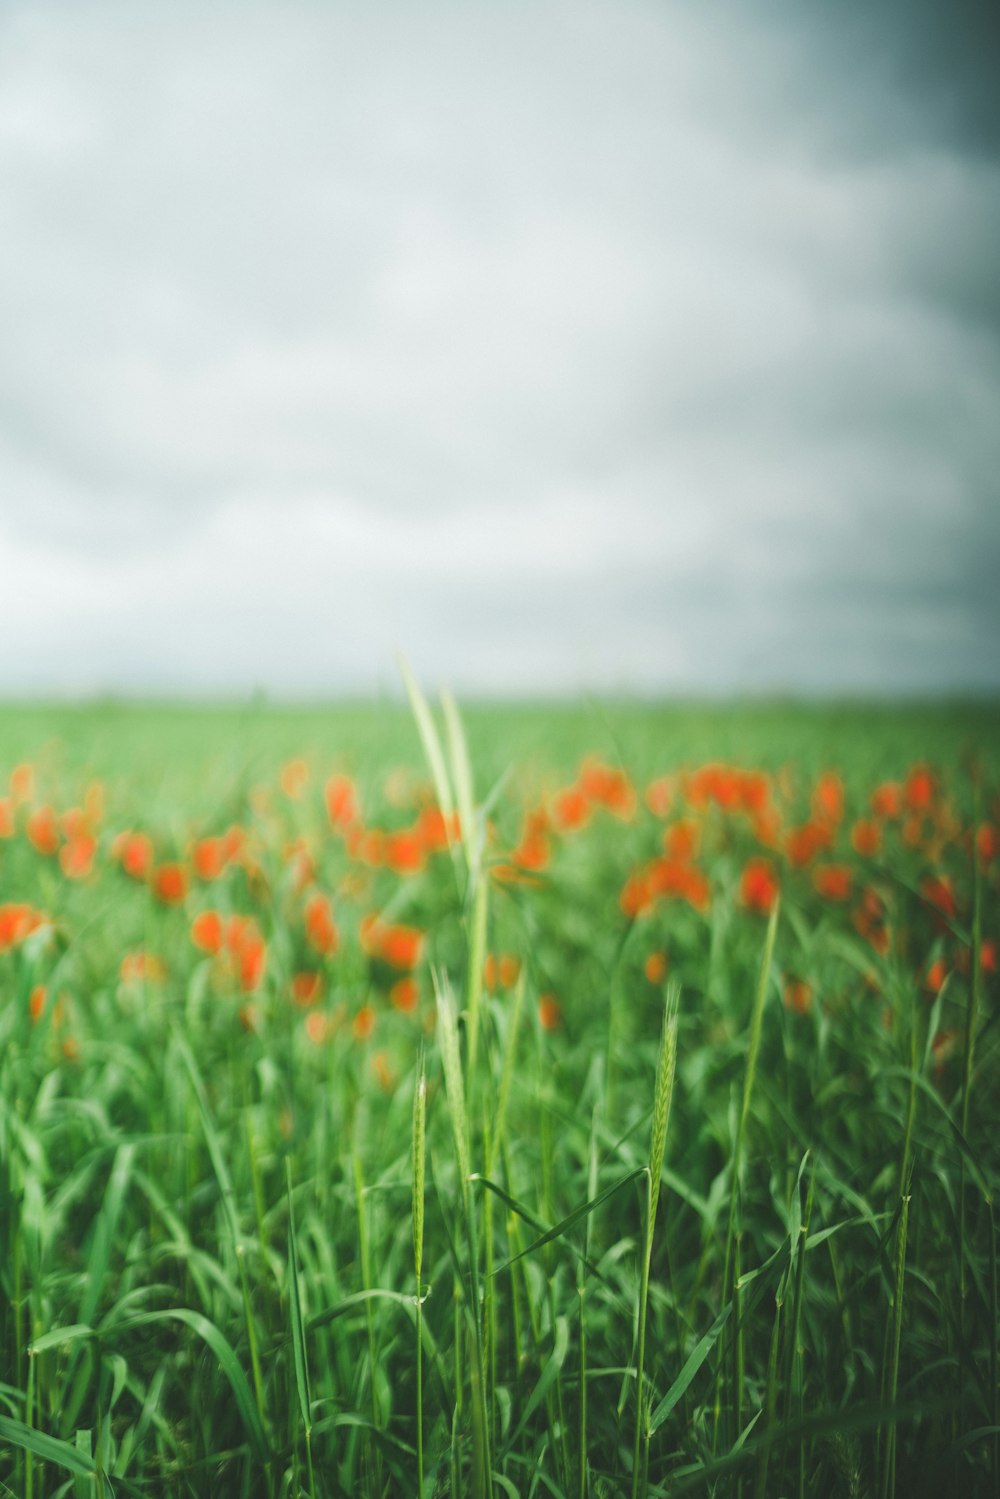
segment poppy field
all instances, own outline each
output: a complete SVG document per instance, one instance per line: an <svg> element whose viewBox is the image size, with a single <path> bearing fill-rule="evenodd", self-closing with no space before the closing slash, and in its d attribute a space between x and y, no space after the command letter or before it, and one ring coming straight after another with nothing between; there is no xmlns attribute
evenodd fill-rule
<svg viewBox="0 0 1000 1499"><path fill-rule="evenodd" d="M587 705L494 708L428 701L409 680L410 702L324 709L8 708L0 729L0 1494L42 1496L513 1496L976 1496L1000 1492L996 1191L1000 1176L1000 709Z"/></svg>

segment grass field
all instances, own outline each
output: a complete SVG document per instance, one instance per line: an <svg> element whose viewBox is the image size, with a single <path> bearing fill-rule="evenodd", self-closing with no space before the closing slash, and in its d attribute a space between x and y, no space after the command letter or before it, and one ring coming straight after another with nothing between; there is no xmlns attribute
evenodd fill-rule
<svg viewBox="0 0 1000 1499"><path fill-rule="evenodd" d="M604 705L429 708L415 691L414 709L392 702L334 708L8 707L0 717L0 1489L14 1495L269 1496L481 1495L974 1496L1000 1493L995 1195L1000 1173L1000 1068L997 1021L1000 860L1000 706Z"/></svg>

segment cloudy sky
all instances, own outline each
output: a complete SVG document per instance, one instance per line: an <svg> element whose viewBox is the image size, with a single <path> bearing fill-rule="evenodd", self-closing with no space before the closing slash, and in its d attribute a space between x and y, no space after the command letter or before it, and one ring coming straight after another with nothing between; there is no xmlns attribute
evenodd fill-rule
<svg viewBox="0 0 1000 1499"><path fill-rule="evenodd" d="M759 0L536 0L501 4L320 0L0 3L0 693L369 692L394 679L394 652L405 649L422 678L469 692L849 691L867 694L1000 690L1000 118L996 7L914 0L817 8Z"/></svg>

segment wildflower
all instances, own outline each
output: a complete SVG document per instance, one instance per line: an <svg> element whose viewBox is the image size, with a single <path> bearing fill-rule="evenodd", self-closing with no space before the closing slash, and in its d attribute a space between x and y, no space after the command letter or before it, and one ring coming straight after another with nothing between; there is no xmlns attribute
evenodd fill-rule
<svg viewBox="0 0 1000 1499"><path fill-rule="evenodd" d="M579 829L586 825L590 815L590 807L586 796L580 786L573 786L558 792L552 800L552 822L561 833Z"/></svg>
<svg viewBox="0 0 1000 1499"><path fill-rule="evenodd" d="M951 882L947 876L931 875L923 880L920 887L921 894L927 902L946 918L950 919L955 916L957 908Z"/></svg>
<svg viewBox="0 0 1000 1499"><path fill-rule="evenodd" d="M408 975L395 981L391 987L389 993L390 1002L395 1009L403 1013L411 1013L417 1009L419 1001L419 989L416 981L412 976Z"/></svg>
<svg viewBox="0 0 1000 1499"><path fill-rule="evenodd" d="M553 1032L558 1029L561 1023L562 1015L561 1007L555 995L551 993L545 993L540 996L538 1003L538 1015L541 1028L547 1032Z"/></svg>
<svg viewBox="0 0 1000 1499"><path fill-rule="evenodd" d="M929 767L923 764L912 766L903 788L903 800L907 808L913 812L927 812L935 795L935 783L933 775Z"/></svg>
<svg viewBox="0 0 1000 1499"><path fill-rule="evenodd" d="M941 990L947 977L948 969L944 958L940 956L932 964L925 974L924 987L934 996Z"/></svg>
<svg viewBox="0 0 1000 1499"><path fill-rule="evenodd" d="M43 805L30 814L25 827L26 835L36 851L45 856L55 855L60 843L60 833L55 813L49 805Z"/></svg>
<svg viewBox="0 0 1000 1499"><path fill-rule="evenodd" d="M755 857L749 860L745 866L741 878L739 896L740 902L745 909L762 914L769 913L778 895L778 880L773 866L767 858Z"/></svg>
<svg viewBox="0 0 1000 1499"><path fill-rule="evenodd" d="M882 830L875 820L861 819L854 824L851 834L851 840L852 846L857 853L863 857L875 857L879 852L882 845Z"/></svg>
<svg viewBox="0 0 1000 1499"><path fill-rule="evenodd" d="M644 798L648 809L655 816L662 818L668 816L673 800L673 783L670 777L661 776L647 786Z"/></svg>
<svg viewBox="0 0 1000 1499"><path fill-rule="evenodd" d="M356 791L353 781L345 775L337 774L329 778L325 787L324 796L328 817L332 828L342 830L359 821Z"/></svg>
<svg viewBox="0 0 1000 1499"><path fill-rule="evenodd" d="M29 764L23 763L14 767L9 778L9 789L11 797L15 805L22 804L31 800L34 794L35 776L34 768Z"/></svg>
<svg viewBox="0 0 1000 1499"><path fill-rule="evenodd" d="M870 799L870 805L873 815L880 820L892 820L899 816L902 808L903 798L902 789L898 783L892 782L887 782L879 785L872 793Z"/></svg>
<svg viewBox="0 0 1000 1499"><path fill-rule="evenodd" d="M993 823L983 822L976 831L976 844L980 860L985 864L995 859L1000 851L1000 831Z"/></svg>
<svg viewBox="0 0 1000 1499"><path fill-rule="evenodd" d="M414 968L419 963L423 945L423 934L415 928L398 924L384 928L380 936L378 946L378 955L391 967L405 970Z"/></svg>
<svg viewBox="0 0 1000 1499"><path fill-rule="evenodd" d="M146 881L153 866L154 850L151 838L146 833L126 831L116 837L112 846L112 853L119 861L122 869L130 877L138 881Z"/></svg>
<svg viewBox="0 0 1000 1499"><path fill-rule="evenodd" d="M183 866L178 863L165 863L154 870L152 876L152 887L154 895L162 904L169 905L182 903L186 897L188 889L188 876Z"/></svg>
<svg viewBox="0 0 1000 1499"><path fill-rule="evenodd" d="M319 972L307 971L299 971L293 975L291 983L291 992L294 1003L299 1007L306 1008L318 1002L322 993L322 976Z"/></svg>
<svg viewBox="0 0 1000 1499"><path fill-rule="evenodd" d="M331 1031L327 1017L320 1011L312 1009L305 1019L305 1029L307 1037L311 1043L318 1046L323 1044L327 1039Z"/></svg>
<svg viewBox="0 0 1000 1499"><path fill-rule="evenodd" d="M195 844L192 861L196 873L201 881L210 882L216 879L223 871L227 861L224 841L217 837L204 837Z"/></svg>
<svg viewBox="0 0 1000 1499"><path fill-rule="evenodd" d="M844 804L844 787L840 777L835 771L826 771L821 776L813 792L812 803L813 818L819 825L829 828L838 825L843 818Z"/></svg>
<svg viewBox="0 0 1000 1499"><path fill-rule="evenodd" d="M850 897L853 878L852 871L849 866L837 864L818 865L813 872L813 884L818 894L824 899L836 902L847 901Z"/></svg>
<svg viewBox="0 0 1000 1499"><path fill-rule="evenodd" d="M355 1015L352 1022L352 1036L358 1042L368 1041L374 1032L376 1023L376 1013L372 1005L364 1005Z"/></svg>
<svg viewBox="0 0 1000 1499"><path fill-rule="evenodd" d="M194 945L202 951L213 955L219 952L223 944L224 934L222 917L216 910L205 910L197 915L192 922L190 930L191 939Z"/></svg>
<svg viewBox="0 0 1000 1499"><path fill-rule="evenodd" d="M663 842L666 853L675 860L689 860L697 855L700 839L700 827L692 818L680 819L664 831Z"/></svg>
<svg viewBox="0 0 1000 1499"><path fill-rule="evenodd" d="M64 844L59 852L60 867L66 878L74 880L84 879L90 874L97 848L97 842L95 838L85 833L80 833Z"/></svg>
<svg viewBox="0 0 1000 1499"><path fill-rule="evenodd" d="M812 1003L812 990L810 985L804 980L789 975L784 982L783 998L785 1006L790 1012L802 1015L809 1013Z"/></svg>
<svg viewBox="0 0 1000 1499"><path fill-rule="evenodd" d="M0 800L0 838L7 839L14 835L15 827L13 798L3 796Z"/></svg>
<svg viewBox="0 0 1000 1499"><path fill-rule="evenodd" d="M817 821L809 821L799 826L790 828L786 836L785 851L791 863L796 866L806 865L821 851L829 847L832 840L829 827Z"/></svg>
<svg viewBox="0 0 1000 1499"><path fill-rule="evenodd" d="M301 799L309 778L309 768L307 762L302 759L296 759L289 762L282 767L279 778L281 789L285 796L292 800L297 800Z"/></svg>
<svg viewBox="0 0 1000 1499"><path fill-rule="evenodd" d="M388 834L385 839L384 848L384 860L387 867L395 873L402 875L420 872L424 868L426 860L426 850L418 829L408 829Z"/></svg>
<svg viewBox="0 0 1000 1499"><path fill-rule="evenodd" d="M644 966L645 976L649 983L656 985L661 983L666 976L668 968L668 962L666 954L661 951L653 951L647 956Z"/></svg>
<svg viewBox="0 0 1000 1499"><path fill-rule="evenodd" d="M339 933L334 920L331 904L326 896L317 892L307 901L304 914L306 938L315 951L324 956L329 956L338 950L339 942Z"/></svg>

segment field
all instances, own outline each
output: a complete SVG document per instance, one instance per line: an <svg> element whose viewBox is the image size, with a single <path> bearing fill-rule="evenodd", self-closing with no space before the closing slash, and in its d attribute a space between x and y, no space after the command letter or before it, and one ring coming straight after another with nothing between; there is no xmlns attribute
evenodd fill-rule
<svg viewBox="0 0 1000 1499"><path fill-rule="evenodd" d="M573 1496L974 1496L1000 1493L995 1193L1000 1176L1000 1067L997 1020L1000 863L1000 706L701 705L429 706L414 687L412 701L322 708L8 707L0 718L0 1489L15 1496Z"/></svg>

